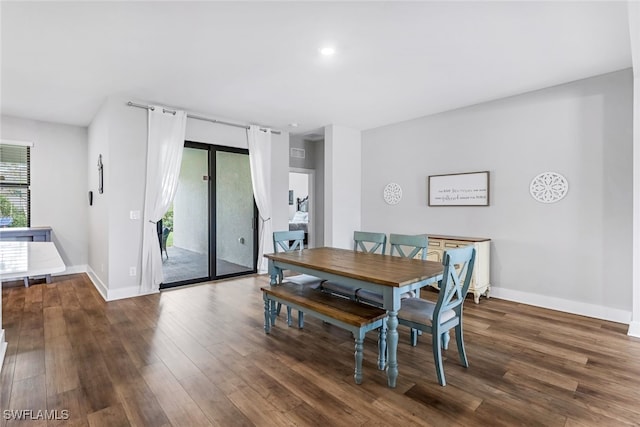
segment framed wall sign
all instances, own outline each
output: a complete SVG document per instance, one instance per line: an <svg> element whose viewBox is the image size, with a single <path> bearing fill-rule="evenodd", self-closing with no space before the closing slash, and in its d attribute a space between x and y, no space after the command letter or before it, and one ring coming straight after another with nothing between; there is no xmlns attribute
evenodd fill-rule
<svg viewBox="0 0 640 427"><path fill-rule="evenodd" d="M428 206L489 206L489 171L483 171L479 172L474 172L440 175L432 175L428 177L427 187L428 189Z"/></svg>

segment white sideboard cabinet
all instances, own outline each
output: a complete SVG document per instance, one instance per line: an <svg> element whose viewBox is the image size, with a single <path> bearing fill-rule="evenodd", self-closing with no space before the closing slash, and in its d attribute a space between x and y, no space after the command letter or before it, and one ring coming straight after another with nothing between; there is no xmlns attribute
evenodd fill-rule
<svg viewBox="0 0 640 427"><path fill-rule="evenodd" d="M476 255L473 274L469 292L474 295L474 302L478 304L481 294L489 298L490 284L490 239L486 238L469 237L438 235L427 234L428 238L428 248L427 259L429 260L441 262L443 258L443 253L447 250L461 247L469 245L473 245L476 250ZM437 283L433 284L437 287Z"/></svg>

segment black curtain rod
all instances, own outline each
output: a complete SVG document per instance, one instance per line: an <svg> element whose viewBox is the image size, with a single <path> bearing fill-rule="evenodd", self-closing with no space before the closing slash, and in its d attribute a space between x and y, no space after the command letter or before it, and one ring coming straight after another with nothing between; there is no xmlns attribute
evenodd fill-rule
<svg viewBox="0 0 640 427"><path fill-rule="evenodd" d="M187 113L187 117L199 120L208 121L214 123L226 125L240 128L249 129L249 126L228 122L208 118ZM129 101L126 105L133 107L148 109L154 110L155 107L147 105L132 103L134 102ZM163 112L173 114L175 115L176 111L163 108ZM276 130L272 130L271 133L279 135L281 132ZM268 129L261 127L260 130L265 131Z"/></svg>

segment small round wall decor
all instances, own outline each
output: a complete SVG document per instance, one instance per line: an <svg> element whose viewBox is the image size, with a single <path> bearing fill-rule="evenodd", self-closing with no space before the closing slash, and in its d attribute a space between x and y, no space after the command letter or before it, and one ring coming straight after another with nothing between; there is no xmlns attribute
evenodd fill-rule
<svg viewBox="0 0 640 427"><path fill-rule="evenodd" d="M394 205L399 203L402 197L402 190L399 184L394 183L390 183L385 186L383 196L386 203L390 205Z"/></svg>
<svg viewBox="0 0 640 427"><path fill-rule="evenodd" d="M539 202L544 203L555 203L565 197L568 191L568 182L564 176L555 172L543 172L532 179L530 186L530 193L533 198Z"/></svg>

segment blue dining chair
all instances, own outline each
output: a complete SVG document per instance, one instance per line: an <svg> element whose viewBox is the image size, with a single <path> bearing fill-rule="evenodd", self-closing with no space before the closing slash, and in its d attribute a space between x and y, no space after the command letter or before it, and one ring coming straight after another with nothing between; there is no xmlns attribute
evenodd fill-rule
<svg viewBox="0 0 640 427"><path fill-rule="evenodd" d="M471 282L475 257L475 248L470 246L445 251L443 258L443 264L444 268L443 277L439 284L440 290L436 303L419 298L409 298L402 301L400 310L398 314L398 323L412 328L411 338L413 347L417 344L417 330L432 334L432 348L438 381L442 387L446 385L442 359L443 335L454 328L459 356L461 363L465 368L469 366L464 346L463 335L463 304Z"/></svg>
<svg viewBox="0 0 640 427"><path fill-rule="evenodd" d="M360 231L354 231L354 251L369 253L377 253L385 255L387 238L385 233L366 232ZM346 286L336 282L326 281L322 283L321 288L323 291L328 292L352 299L356 300L356 295L357 289Z"/></svg>
<svg viewBox="0 0 640 427"><path fill-rule="evenodd" d="M390 254L406 258L414 258L419 255L422 260L426 260L428 245L428 239L427 235L412 235L390 234L389 241L391 249ZM363 289L359 289L356 293L356 298L362 302L377 306L382 307L383 303L383 296L379 293L372 291ZM417 294L413 292L406 292L401 295L401 299L413 297Z"/></svg>
<svg viewBox="0 0 640 427"><path fill-rule="evenodd" d="M298 250L302 250L304 247L304 230L297 230L293 231L279 231L273 232L274 253L287 252L292 252ZM298 274L300 275L288 276L286 278L287 282L306 287L317 287L325 280L317 277L305 274ZM287 321L290 326L291 324L291 308L287 306ZM278 282L282 284L283 278L283 273L281 270L279 274ZM281 310L281 303L277 303L277 314L279 314ZM299 321L301 321L302 314L299 312Z"/></svg>

